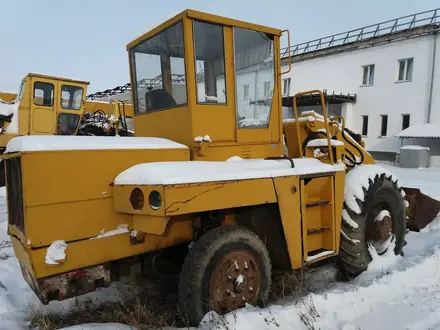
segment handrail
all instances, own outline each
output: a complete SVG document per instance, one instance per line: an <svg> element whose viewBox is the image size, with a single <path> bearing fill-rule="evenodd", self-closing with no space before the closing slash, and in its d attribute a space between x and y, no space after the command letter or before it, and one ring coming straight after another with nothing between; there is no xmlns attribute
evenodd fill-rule
<svg viewBox="0 0 440 330"><path fill-rule="evenodd" d="M290 50L286 47L281 49L281 58L285 58L289 50L289 57L297 55L320 50L335 46L339 46L350 43L358 43L378 37L385 37L396 33L409 31L408 30L427 26L431 26L437 30L440 30L440 8L426 11L389 20L355 29L305 42L290 46Z"/></svg>
<svg viewBox="0 0 440 330"><path fill-rule="evenodd" d="M291 52L290 47L291 49L290 40L290 31L286 29L287 30L283 30L282 33L287 32L288 43L289 55L289 59L291 56ZM283 72L281 72L281 76L282 75L289 73L291 70L291 68L292 64L290 60L289 62L289 69L287 71Z"/></svg>
<svg viewBox="0 0 440 330"><path fill-rule="evenodd" d="M325 98L324 93L320 90L310 90L306 91L297 93L293 96L293 104L295 120L297 125L297 132L298 144L300 151L300 157L303 157L301 146L301 136L299 128L299 124L297 106L296 101L298 96L306 95L315 93L319 93L321 100L322 112L324 119L324 124L326 131L326 135L328 146L328 152L331 164L334 165L334 159L332 149L331 141L329 132L328 119L327 111L325 103Z"/></svg>

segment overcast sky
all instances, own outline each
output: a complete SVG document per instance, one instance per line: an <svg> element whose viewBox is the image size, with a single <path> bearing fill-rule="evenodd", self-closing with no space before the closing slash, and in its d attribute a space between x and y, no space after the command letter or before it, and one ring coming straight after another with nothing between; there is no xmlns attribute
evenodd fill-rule
<svg viewBox="0 0 440 330"><path fill-rule="evenodd" d="M96 0L10 0L1 2L0 35L0 91L17 91L21 80L28 72L47 74L91 81L89 92L99 91L129 82L128 60L125 45L148 30L152 26L185 9L189 8L278 28L290 30L292 42L297 43L394 18L440 7L440 0L317 0L313 1L285 0L269 1L247 0Z"/></svg>

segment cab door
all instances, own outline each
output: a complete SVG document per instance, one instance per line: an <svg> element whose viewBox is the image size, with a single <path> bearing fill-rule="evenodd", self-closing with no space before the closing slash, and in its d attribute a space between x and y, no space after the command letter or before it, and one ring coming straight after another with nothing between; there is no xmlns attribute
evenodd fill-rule
<svg viewBox="0 0 440 330"><path fill-rule="evenodd" d="M56 135L76 135L80 120L84 112L85 98L85 89L83 84L78 83L71 81L58 81L59 103L56 109Z"/></svg>
<svg viewBox="0 0 440 330"><path fill-rule="evenodd" d="M31 114L30 134L53 134L55 127L55 107L56 87L54 84L53 80L48 79L41 77L32 78L32 85Z"/></svg>
<svg viewBox="0 0 440 330"><path fill-rule="evenodd" d="M188 76L188 82L196 86L196 90L189 89L196 101L192 105L193 116L192 116L194 135L199 136L209 135L214 143L230 143L236 141L235 130L235 94L233 82L233 70L232 31L232 27L196 20L188 22L193 25L189 27L193 37L193 44L188 46L188 59L194 58L194 63L188 63L189 72L195 72L194 77Z"/></svg>
<svg viewBox="0 0 440 330"><path fill-rule="evenodd" d="M279 40L277 36L271 35L256 31L242 28L233 27L234 79L236 94L236 117L237 143L242 144L267 143L276 143L280 141L280 130L281 96L279 88L280 81L278 72L279 64L279 58L274 54L279 54Z"/></svg>

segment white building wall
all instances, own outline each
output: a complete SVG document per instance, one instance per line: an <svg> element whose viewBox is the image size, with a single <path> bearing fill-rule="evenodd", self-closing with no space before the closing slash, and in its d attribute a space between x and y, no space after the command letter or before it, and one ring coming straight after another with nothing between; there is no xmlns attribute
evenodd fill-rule
<svg viewBox="0 0 440 330"><path fill-rule="evenodd" d="M429 80L431 69L430 60L433 35L428 35L354 51L340 53L293 63L291 72L283 76L283 78L291 77L291 86L290 95L300 91L315 89L325 89L329 92L357 94L357 100L352 109L351 119L347 117L347 126L360 133L362 128L362 115L369 115L368 135L365 139L368 150L376 151L397 151L400 146L400 141L393 136L402 130L402 114L410 114L410 124L418 124L426 122L428 99ZM414 57L413 76L411 82L397 82L398 59ZM363 65L375 64L374 84L370 86L362 86ZM382 114L388 114L388 129L386 138L380 137L381 119ZM437 95L436 102L440 106L440 95ZM440 110L436 110L437 116L440 121ZM437 52L438 61L437 66L440 62L440 56Z"/></svg>

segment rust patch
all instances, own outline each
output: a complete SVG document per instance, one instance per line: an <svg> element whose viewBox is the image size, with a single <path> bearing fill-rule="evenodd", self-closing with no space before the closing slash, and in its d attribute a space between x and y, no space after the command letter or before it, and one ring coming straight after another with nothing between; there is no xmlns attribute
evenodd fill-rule
<svg viewBox="0 0 440 330"><path fill-rule="evenodd" d="M322 227L320 228L316 228L310 229L307 231L307 235L309 235L318 234L323 232L327 232L331 230L331 227Z"/></svg>
<svg viewBox="0 0 440 330"><path fill-rule="evenodd" d="M141 244L145 242L145 239L146 233L142 231L134 231L136 232L132 232L130 236L130 242L132 245Z"/></svg>
<svg viewBox="0 0 440 330"><path fill-rule="evenodd" d="M259 294L261 277L257 262L253 254L246 250L235 250L228 253L223 257L215 268L210 283L210 298L214 311L222 314L227 313L237 308L244 307L246 303L254 305L257 303Z"/></svg>
<svg viewBox="0 0 440 330"><path fill-rule="evenodd" d="M54 276L38 279L36 282L38 283L34 290L37 294L42 302L45 304L53 300L64 300L70 298L96 290L96 288L110 285L111 277L110 267L107 265L99 265L93 267L77 270Z"/></svg>

